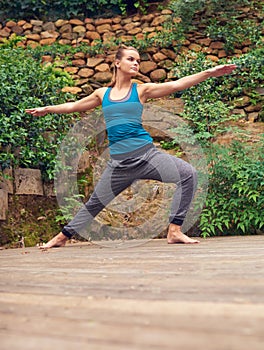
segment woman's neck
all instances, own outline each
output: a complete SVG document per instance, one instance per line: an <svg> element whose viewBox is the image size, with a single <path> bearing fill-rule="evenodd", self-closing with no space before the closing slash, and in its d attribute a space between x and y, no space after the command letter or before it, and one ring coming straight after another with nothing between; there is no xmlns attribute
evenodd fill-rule
<svg viewBox="0 0 264 350"><path fill-rule="evenodd" d="M116 88L118 90L128 89L131 85L132 81L131 83L131 78L129 77L124 77L118 76L116 80L116 82L114 86L114 88Z"/></svg>

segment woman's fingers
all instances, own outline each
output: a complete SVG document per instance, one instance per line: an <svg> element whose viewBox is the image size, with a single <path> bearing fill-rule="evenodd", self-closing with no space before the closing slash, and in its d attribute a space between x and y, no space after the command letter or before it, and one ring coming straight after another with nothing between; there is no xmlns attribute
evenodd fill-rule
<svg viewBox="0 0 264 350"><path fill-rule="evenodd" d="M42 108L34 108L30 109L25 109L25 112L34 116L44 116L46 113L44 109Z"/></svg>
<svg viewBox="0 0 264 350"><path fill-rule="evenodd" d="M220 65L215 67L211 69L210 70L212 74L212 76L216 77L219 76L226 74L230 74L233 70L237 68L238 67L234 64L227 64L225 65Z"/></svg>

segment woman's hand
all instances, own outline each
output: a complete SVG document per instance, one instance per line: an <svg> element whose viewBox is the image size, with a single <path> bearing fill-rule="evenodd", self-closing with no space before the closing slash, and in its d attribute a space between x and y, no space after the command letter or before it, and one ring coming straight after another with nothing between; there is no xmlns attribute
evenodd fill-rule
<svg viewBox="0 0 264 350"><path fill-rule="evenodd" d="M219 65L214 67L207 70L209 72L211 77L219 77L226 74L230 74L233 70L237 68L238 67L234 64L226 64L224 65Z"/></svg>
<svg viewBox="0 0 264 350"><path fill-rule="evenodd" d="M25 112L32 115L33 116L39 117L40 116L44 116L49 113L48 112L46 107L38 107L40 108L36 108L26 109Z"/></svg>

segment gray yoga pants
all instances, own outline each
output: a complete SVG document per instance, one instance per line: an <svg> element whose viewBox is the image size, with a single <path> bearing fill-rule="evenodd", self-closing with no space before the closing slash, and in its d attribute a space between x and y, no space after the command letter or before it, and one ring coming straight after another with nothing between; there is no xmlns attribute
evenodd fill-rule
<svg viewBox="0 0 264 350"><path fill-rule="evenodd" d="M176 184L176 189L172 200L171 211L169 222L173 223L177 225L182 225L191 203L194 196L197 184L197 177L196 170L188 163L178 158L158 150L151 144L141 149L141 152L134 152L129 156L124 159L118 159L118 156L110 159L88 202L82 206L73 219L63 228L62 233L69 238L85 229L100 212L119 194L137 180L144 179L155 180L167 183L172 183Z"/></svg>

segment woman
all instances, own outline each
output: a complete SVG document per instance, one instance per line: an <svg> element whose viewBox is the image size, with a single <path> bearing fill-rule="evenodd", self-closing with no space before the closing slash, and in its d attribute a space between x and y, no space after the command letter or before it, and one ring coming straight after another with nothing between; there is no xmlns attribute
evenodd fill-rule
<svg viewBox="0 0 264 350"><path fill-rule="evenodd" d="M189 164L180 159L159 151L154 147L151 136L142 128L141 118L143 109L143 103L149 99L158 98L186 89L201 82L210 77L216 77L231 73L237 66L233 64L221 65L174 81L162 83L150 83L138 84L132 83L132 78L136 76L139 70L140 56L136 48L123 46L118 49L116 56L113 77L110 87L103 87L96 90L90 95L78 101L58 105L27 109L26 112L34 116L43 116L49 113L63 113L84 112L101 105L104 113L109 142L110 154L111 158L101 178L89 200L79 211L70 223L64 227L62 231L42 247L51 248L65 245L67 239L84 229L103 208L120 193L138 179L150 179L168 182L176 183L177 185L173 200L167 237L167 242L171 244L176 243L183 243L192 244L200 241L190 238L182 232L181 227L189 208L195 192L197 179L195 169Z"/></svg>

